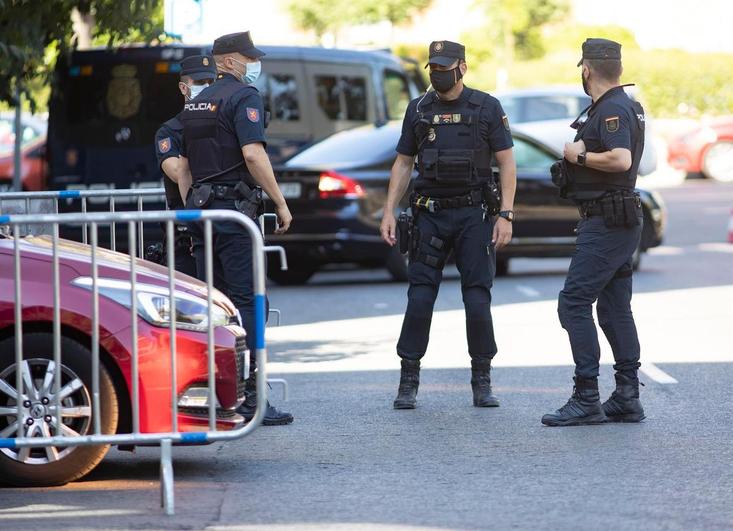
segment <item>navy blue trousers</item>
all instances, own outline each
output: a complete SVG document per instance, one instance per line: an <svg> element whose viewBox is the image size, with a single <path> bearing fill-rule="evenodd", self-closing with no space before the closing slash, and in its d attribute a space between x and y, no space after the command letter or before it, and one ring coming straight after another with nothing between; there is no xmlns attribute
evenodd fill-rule
<svg viewBox="0 0 733 531"><path fill-rule="evenodd" d="M632 296L632 256L639 244L642 228L642 217L639 213L639 225L631 228L622 227L606 228L602 216L595 216L583 219L578 223L576 250L571 262L563 290L559 294L558 313L561 324L568 333L576 368L575 375L585 378L596 378L599 372L600 347L591 307L597 300L597 312L599 324L610 344L615 360L614 370L635 377L639 366L640 348L637 332L630 304Z"/></svg>
<svg viewBox="0 0 733 531"><path fill-rule="evenodd" d="M408 269L408 303L397 348L398 355L403 359L418 360L423 357L427 349L434 305L442 278L443 265L450 251L454 252L457 267L461 275L461 287L466 316L466 330L469 353L472 359L491 359L497 352L490 309L491 299L491 289L495 272L495 253L491 241L493 222L491 217L484 218L481 207L465 207L453 209L445 209L433 214L420 209L414 222L420 233L418 248L419 253L437 258L440 262L437 267L421 260L412 252ZM443 249L437 249L433 237L443 241Z"/></svg>

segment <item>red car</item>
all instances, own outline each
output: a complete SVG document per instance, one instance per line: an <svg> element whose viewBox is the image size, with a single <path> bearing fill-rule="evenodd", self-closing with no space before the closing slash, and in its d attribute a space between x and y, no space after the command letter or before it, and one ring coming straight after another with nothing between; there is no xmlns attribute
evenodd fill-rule
<svg viewBox="0 0 733 531"><path fill-rule="evenodd" d="M45 158L46 134L46 124L45 120L29 115L21 115L23 129L21 145L21 180L24 191L37 191L44 190L46 184L47 164ZM14 170L14 144L15 140L14 127L14 113L0 113L0 191L9 190L12 185Z"/></svg>
<svg viewBox="0 0 733 531"><path fill-rule="evenodd" d="M708 178L723 182L733 182L733 116L714 119L704 123L670 142L668 147L670 164L675 168L684 170L690 173L702 173Z"/></svg>
<svg viewBox="0 0 733 531"><path fill-rule="evenodd" d="M53 304L51 239L44 236L23 238L21 245L21 289L24 357L32 375L32 388L19 409L26 437L55 435L53 373ZM90 246L61 239L59 244L62 375L61 406L62 432L68 435L92 433L91 400L91 349L92 307ZM98 255L99 303L101 424L103 433L131 433L131 329L129 256L101 249ZM171 432L171 409L168 285L167 268L138 259L137 279L140 421L141 433ZM180 431L208 431L206 300L206 285L186 275L176 274L177 370L178 422ZM239 326L235 308L223 294L214 290L217 430L229 430L241 427L244 419L234 411L244 398L244 382L248 369L244 330ZM77 479L91 471L107 453L108 445L60 448L0 449L0 481L20 486L58 485ZM15 399L13 239L0 237L0 438L14 437L17 431L18 405Z"/></svg>

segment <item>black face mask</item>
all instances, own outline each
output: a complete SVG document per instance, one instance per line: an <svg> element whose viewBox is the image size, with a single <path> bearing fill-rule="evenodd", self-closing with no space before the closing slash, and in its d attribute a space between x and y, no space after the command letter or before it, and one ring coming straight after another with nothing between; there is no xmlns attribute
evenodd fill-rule
<svg viewBox="0 0 733 531"><path fill-rule="evenodd" d="M583 72L581 69L581 79L583 88L585 93L589 96L590 96L588 80L583 76Z"/></svg>
<svg viewBox="0 0 733 531"><path fill-rule="evenodd" d="M431 71L429 75L431 84L436 91L442 93L447 92L455 86L460 79L462 79L462 74L460 70L460 65L455 68L447 71L439 71L435 70Z"/></svg>

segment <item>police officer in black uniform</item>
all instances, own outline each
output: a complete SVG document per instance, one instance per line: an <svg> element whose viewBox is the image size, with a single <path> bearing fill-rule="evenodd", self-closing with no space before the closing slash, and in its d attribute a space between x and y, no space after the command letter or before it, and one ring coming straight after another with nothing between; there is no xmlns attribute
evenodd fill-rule
<svg viewBox="0 0 733 531"><path fill-rule="evenodd" d="M492 359L497 352L490 309L492 283L495 271L495 251L510 242L512 231L512 208L516 186L516 171L508 120L498 100L486 93L465 87L462 79L467 71L464 46L450 41L435 41L429 47L430 80L433 90L412 101L407 109L392 171L381 231L382 238L391 246L397 243L396 230L399 225L403 249L405 237L409 233L408 304L397 348L401 361L401 378L394 409L415 409L419 380L420 361L427 348L434 304L438 291L446 258L452 250L459 270L466 315L466 330L472 370L473 405L479 407L494 407L500 405L491 388L490 371ZM410 199L412 219L402 215L398 224L393 212L408 187L414 163L419 173ZM502 193L499 201L492 169L492 155L498 163Z"/></svg>
<svg viewBox="0 0 733 531"><path fill-rule="evenodd" d="M279 222L278 234L286 232L291 224L292 217L277 184L265 147L265 117L262 99L254 84L261 70L260 58L265 54L255 47L248 31L223 36L215 40L212 51L218 72L216 81L193 100L185 105L180 117L184 127L183 159L190 171L178 182L183 194L191 184L191 190L186 204L187 208L235 209L255 219L261 207L263 189L274 203ZM234 222L215 222L213 229L213 250L216 269L222 273L214 278L217 285L232 301L240 312L251 355L252 367L256 369L253 276L250 237L244 228ZM194 223L191 228L198 278L205 279L205 259L202 226ZM246 384L247 399L237 411L247 419L253 418L256 404L255 371ZM278 410L269 404L263 422L267 425L290 424L293 420L293 415Z"/></svg>
<svg viewBox="0 0 733 531"><path fill-rule="evenodd" d="M156 150L159 166L164 176L163 180L168 208L172 210L184 210L184 204L178 186L179 176L182 169L182 163L180 157L183 138L183 125L177 115L164 123L158 130L155 137ZM185 100L189 101L194 98L205 88L214 82L217 74L213 57L206 55L196 55L185 58L181 63L179 89ZM191 239L186 225L176 225L175 258L175 269L191 276L196 276L196 265L191 252Z"/></svg>
<svg viewBox="0 0 733 531"><path fill-rule="evenodd" d="M587 39L582 46L582 84L593 102L584 121L585 110L573 125L577 130L575 142L566 144L562 161L553 166L553 180L561 187L560 194L577 202L582 218L578 225L576 251L572 259L564 287L559 296L558 312L561 324L567 330L576 367L574 391L568 403L555 412L543 416L541 423L552 426L595 424L606 422L638 422L645 418L639 398L638 369L640 365L640 347L630 304L632 293L632 257L640 242L643 219L639 195L635 191L637 173L644 146L644 112L642 107L627 96L619 80L622 72L621 44L605 39ZM598 388L600 350L591 306L596 300L599 323L613 350L616 388L608 400L601 405Z"/></svg>

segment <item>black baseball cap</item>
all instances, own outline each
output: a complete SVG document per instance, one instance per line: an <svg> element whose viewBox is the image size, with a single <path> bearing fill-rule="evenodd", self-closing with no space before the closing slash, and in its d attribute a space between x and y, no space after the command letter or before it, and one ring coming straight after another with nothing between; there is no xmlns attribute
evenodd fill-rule
<svg viewBox="0 0 733 531"><path fill-rule="evenodd" d="M262 57L266 54L255 47L251 38L249 31L241 32L224 35L216 39L213 44L212 55L218 55L228 53L239 53L247 57L256 58Z"/></svg>
<svg viewBox="0 0 733 531"><path fill-rule="evenodd" d="M195 81L206 79L212 79L216 78L217 72L213 57L208 55L195 55L184 58L180 65L181 67L180 76L189 76Z"/></svg>
<svg viewBox="0 0 733 531"><path fill-rule="evenodd" d="M429 59L425 67L426 68L431 64L435 64L446 67L451 65L458 59L465 60L465 46L456 42L446 41L434 41L430 44L429 51Z"/></svg>
<svg viewBox="0 0 733 531"><path fill-rule="evenodd" d="M621 44L611 40L600 38L588 38L582 45L582 57L576 66L580 66L585 59L610 59L621 60Z"/></svg>

